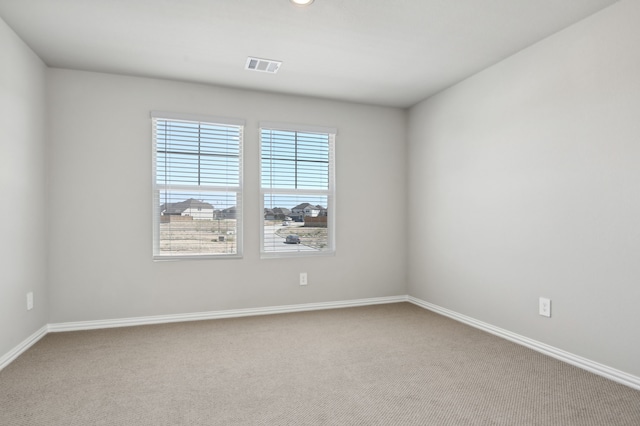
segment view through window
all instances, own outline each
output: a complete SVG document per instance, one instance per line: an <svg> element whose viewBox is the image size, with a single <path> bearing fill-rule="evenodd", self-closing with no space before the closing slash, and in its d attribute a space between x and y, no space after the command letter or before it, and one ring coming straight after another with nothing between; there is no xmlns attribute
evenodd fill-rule
<svg viewBox="0 0 640 426"><path fill-rule="evenodd" d="M153 113L154 173L154 206L153 213L154 233L153 252L155 258L196 257L208 256L215 257L239 256L242 252L241 224L242 212L242 146L243 126L240 121L202 118L193 118L163 113Z"/></svg>
<svg viewBox="0 0 640 426"><path fill-rule="evenodd" d="M273 125L263 124L261 128L261 185L263 212L262 255L265 257L298 254L303 255L334 253L334 153L335 129L320 130L292 129L277 124Z"/></svg>

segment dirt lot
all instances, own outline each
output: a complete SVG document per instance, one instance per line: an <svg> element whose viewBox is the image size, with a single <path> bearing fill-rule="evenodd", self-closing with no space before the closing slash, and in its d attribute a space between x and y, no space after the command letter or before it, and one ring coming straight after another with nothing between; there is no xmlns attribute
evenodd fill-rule
<svg viewBox="0 0 640 426"><path fill-rule="evenodd" d="M281 221L265 221L265 227L270 226L276 227L275 234L284 238L288 235L294 234L299 236L302 243L303 244L316 249L324 249L327 245L328 231L326 227L305 227L303 223L292 222L287 226L283 226Z"/></svg>
<svg viewBox="0 0 640 426"><path fill-rule="evenodd" d="M236 219L221 219L219 220L197 220L166 223L160 224L160 254L167 254L174 251L183 254L200 254L204 253L215 254L232 254L236 253Z"/></svg>
<svg viewBox="0 0 640 426"><path fill-rule="evenodd" d="M219 220L202 220L180 221L160 224L160 254L235 254L237 249L236 224L236 219L221 219ZM305 227L303 223L293 223L289 226L283 226L281 221L265 221L265 228L269 227L275 235L284 238L290 234L297 234L305 246L321 250L327 246L327 228Z"/></svg>

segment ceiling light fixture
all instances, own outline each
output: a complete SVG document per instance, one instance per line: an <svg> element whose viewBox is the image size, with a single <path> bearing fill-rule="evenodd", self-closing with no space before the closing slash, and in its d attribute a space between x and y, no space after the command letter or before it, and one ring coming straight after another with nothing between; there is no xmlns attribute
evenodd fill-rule
<svg viewBox="0 0 640 426"><path fill-rule="evenodd" d="M307 6L311 4L315 0L290 0L291 2L292 3L297 6Z"/></svg>

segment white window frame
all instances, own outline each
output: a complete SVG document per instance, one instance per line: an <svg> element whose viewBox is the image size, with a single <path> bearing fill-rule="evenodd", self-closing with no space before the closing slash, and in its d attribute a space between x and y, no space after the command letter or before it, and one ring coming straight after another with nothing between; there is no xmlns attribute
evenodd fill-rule
<svg viewBox="0 0 640 426"><path fill-rule="evenodd" d="M157 111L152 111L150 115L152 124L152 215L153 237L152 246L153 260L182 260L205 259L225 259L242 258L243 254L243 153L244 129L245 121L241 119L213 116L186 114ZM213 124L223 126L238 127L240 136L239 145L239 165L238 176L239 182L237 186L159 184L157 178L157 120L181 122ZM236 249L235 253L215 254L211 253L195 254L160 254L160 194L162 190L172 191L217 192L236 192Z"/></svg>
<svg viewBox="0 0 640 426"><path fill-rule="evenodd" d="M274 122L260 122L259 126L260 164L260 244L261 259L275 258L319 256L330 256L335 255L336 249L336 208L335 163L335 147L337 132L337 128L319 126ZM269 130L324 134L329 135L329 154L328 187L324 189L302 189L264 188L262 180L263 173L262 166L262 148L263 144L262 137L263 130ZM264 200L266 194L290 195L294 196L307 195L327 196L327 249L312 251L265 251L265 207Z"/></svg>

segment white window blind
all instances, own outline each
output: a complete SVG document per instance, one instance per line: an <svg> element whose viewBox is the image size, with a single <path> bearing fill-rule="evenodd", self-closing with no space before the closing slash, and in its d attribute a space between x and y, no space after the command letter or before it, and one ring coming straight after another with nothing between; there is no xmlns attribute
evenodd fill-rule
<svg viewBox="0 0 640 426"><path fill-rule="evenodd" d="M262 257L276 257L284 255L306 255L329 254L334 252L335 202L334 163L335 129L301 128L291 128L284 125L273 125L261 124L261 189L263 213L262 242Z"/></svg>
<svg viewBox="0 0 640 426"><path fill-rule="evenodd" d="M243 126L240 121L197 117L192 118L164 113L152 113L153 131L153 222L154 230L153 253L155 259L206 257L236 257L242 254L242 152Z"/></svg>

